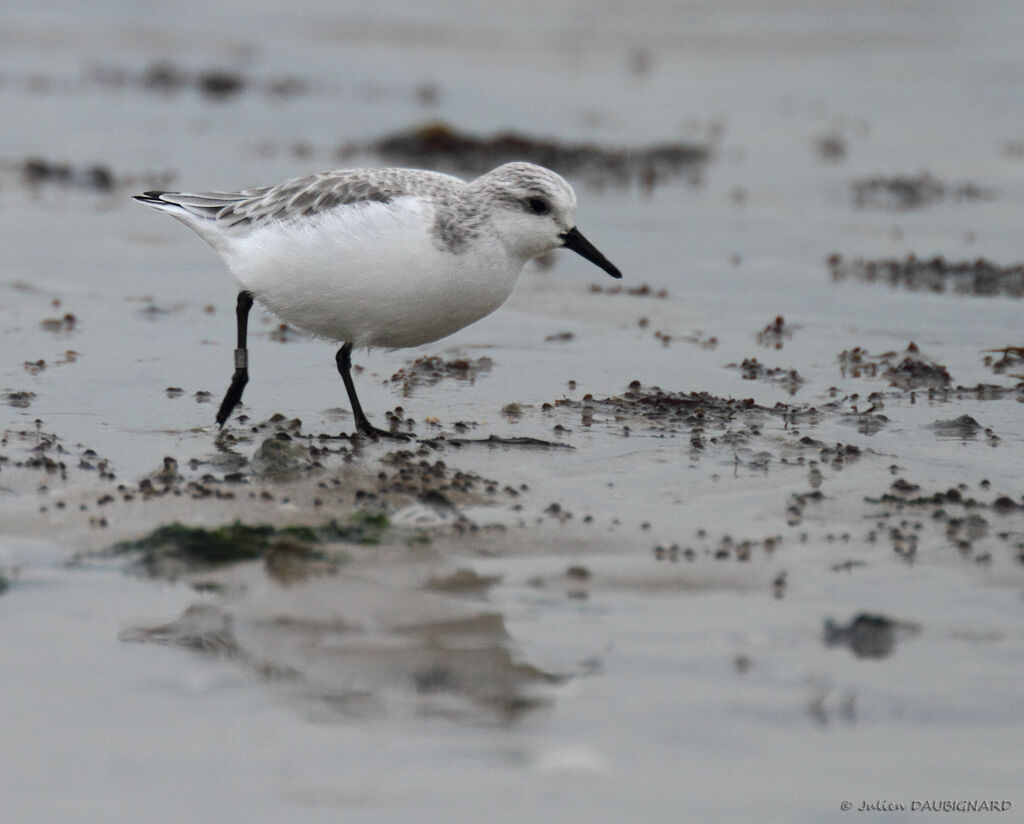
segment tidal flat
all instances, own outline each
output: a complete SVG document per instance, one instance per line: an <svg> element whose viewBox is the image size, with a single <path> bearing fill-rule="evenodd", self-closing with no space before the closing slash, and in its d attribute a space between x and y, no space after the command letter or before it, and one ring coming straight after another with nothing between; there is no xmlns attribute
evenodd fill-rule
<svg viewBox="0 0 1024 824"><path fill-rule="evenodd" d="M1019 805L1021 683L1024 678L1024 342L1020 335L1024 153L1019 3L985 4L626 4L427 5L330 9L314 3L147 7L145 18L114 3L47 10L16 2L4 26L0 97L7 113L0 162L0 625L4 626L4 819L18 822L87 821L834 821L844 801L995 800ZM330 346L257 311L250 321L251 378L240 413L219 431L213 415L231 377L235 287L219 260L184 228L138 207L130 196L149 187L235 190L335 166L417 165L471 177L512 153L551 164L577 187L579 226L625 274L612 286L574 256L557 252L529 266L507 306L454 336L418 350L354 352L360 396L374 423L414 436L407 444L356 438ZM896 813L873 809L862 820L891 821Z"/></svg>

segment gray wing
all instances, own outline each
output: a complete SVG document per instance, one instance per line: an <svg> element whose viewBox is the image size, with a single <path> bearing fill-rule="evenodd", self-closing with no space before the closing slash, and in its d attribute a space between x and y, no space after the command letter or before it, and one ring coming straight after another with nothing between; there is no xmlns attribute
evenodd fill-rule
<svg viewBox="0 0 1024 824"><path fill-rule="evenodd" d="M437 173L405 169L357 170L324 172L290 180L272 187L255 188L233 193L211 192L201 193L148 192L135 198L152 206L176 207L201 221L214 221L219 229L226 231L247 229L276 221L288 221L327 211L342 205L372 202L386 203L400 196L438 196L464 184L460 179Z"/></svg>

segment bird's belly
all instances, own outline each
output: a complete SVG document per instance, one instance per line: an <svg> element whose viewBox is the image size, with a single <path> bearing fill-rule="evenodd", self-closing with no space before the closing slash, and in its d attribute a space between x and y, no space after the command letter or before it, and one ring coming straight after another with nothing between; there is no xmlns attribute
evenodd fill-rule
<svg viewBox="0 0 1024 824"><path fill-rule="evenodd" d="M262 244L247 244L245 252L227 260L241 286L286 323L318 336L363 347L411 347L438 340L493 312L507 300L524 265L492 250L468 250L460 255L445 251L430 242L428 234L407 232L369 244L343 237L325 241L322 237L298 234L293 239L278 233Z"/></svg>

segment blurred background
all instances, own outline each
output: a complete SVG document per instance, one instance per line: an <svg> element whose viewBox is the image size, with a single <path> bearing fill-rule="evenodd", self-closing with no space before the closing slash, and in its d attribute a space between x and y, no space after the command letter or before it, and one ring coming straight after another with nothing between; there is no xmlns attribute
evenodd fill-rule
<svg viewBox="0 0 1024 824"><path fill-rule="evenodd" d="M1004 382L982 353L1019 345L1024 173L1024 5L1018 0L605 0L425 0L421 2L6 0L0 20L0 430L0 583L7 660L0 690L12 724L3 738L0 803L10 821L439 821L588 820L833 821L843 799L1012 798L1019 784L1020 560L1007 549L1021 525L986 526L992 567L952 551L941 520L913 566L864 527L868 510L901 472L928 490L970 485L1020 498L1020 391L927 398L839 368L852 350L891 362L913 342L952 376L948 388ZM617 294L587 262L559 253L529 266L515 295L500 312L423 351L358 353L360 395L372 419L398 403L423 426L473 422L478 434L551 436L555 422L572 430L572 453L447 453L453 466L530 489L517 512L473 516L559 524L496 549L455 543L444 552L503 583L466 609L502 617L486 626L497 679L543 681L552 693L519 715L408 710L368 718L326 705L317 689L354 672L379 686L383 664L300 660L322 636L263 634L282 588L246 579L250 599L233 615L255 649L307 676L309 689L270 686L249 661L117 640L167 639L197 595L186 586L122 577L119 566L67 558L145 533L174 516L215 527L228 515L205 504L99 506L97 453L132 493L173 455L186 479L226 475L209 427L232 366L235 287L220 261L188 229L131 201L142 189L235 190L342 166L416 166L471 177L510 158L540 161L569 177L579 194L578 226L626 275ZM784 423L772 419L739 446L689 450L689 440L638 428L628 440L612 416L596 427L537 411L559 399L620 394L634 378L645 386L800 406L815 444L856 443L863 460L814 467L828 502L800 526L790 496L808 493L808 470ZM308 433L339 432L351 425L329 347L285 329L265 313L254 319L248 415L301 417ZM787 549L739 569L706 562L666 576L651 549L694 540L709 560L718 541L784 535ZM883 662L822 645L821 621L867 609L893 616ZM406 396L391 376L421 354L493 360L476 383L443 381ZM390 580L375 603L353 582L305 605L398 624L381 604L419 603L419 583ZM581 558L607 586L588 598L540 587ZM75 457L62 481L25 461L43 434ZM277 493L230 516L287 519L298 504ZM876 427L856 417L873 391L887 406ZM933 425L964 415L976 420L964 438ZM892 261L893 281L868 275L870 261ZM378 583L402 566L364 562ZM865 573L835 572L853 557L869 560ZM598 540L580 526L585 515L604 529ZM515 420L500 411L513 401L527 412ZM758 366L799 378L766 380ZM912 260L941 260L922 274Z"/></svg>

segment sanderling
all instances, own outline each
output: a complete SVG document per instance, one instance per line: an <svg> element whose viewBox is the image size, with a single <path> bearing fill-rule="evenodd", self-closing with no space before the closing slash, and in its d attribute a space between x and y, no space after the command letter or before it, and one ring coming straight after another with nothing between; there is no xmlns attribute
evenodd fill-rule
<svg viewBox="0 0 1024 824"><path fill-rule="evenodd" d="M436 341L493 312L508 299L527 261L558 247L570 248L618 279L622 274L576 229L573 216L577 201L571 186L558 174L534 164L514 161L469 182L437 172L405 169L336 170L293 179L274 186L231 193L184 193L149 191L134 199L172 215L200 235L223 258L240 286L236 309L237 335L234 375L215 419L221 427L239 402L248 379L247 320L254 299L285 322L314 335L342 343L335 360L347 392L358 432L371 437L397 434L373 428L360 406L351 374L351 352L354 347L407 348Z"/></svg>

